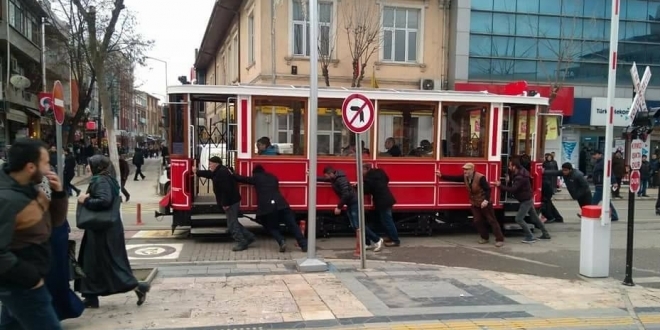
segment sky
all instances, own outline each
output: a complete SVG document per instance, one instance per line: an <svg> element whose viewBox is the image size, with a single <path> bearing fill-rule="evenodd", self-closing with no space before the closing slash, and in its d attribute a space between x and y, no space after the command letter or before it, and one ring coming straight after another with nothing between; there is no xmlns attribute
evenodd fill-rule
<svg viewBox="0 0 660 330"><path fill-rule="evenodd" d="M145 38L154 41L154 47L145 55L167 62L167 84L172 85L179 85L177 78L183 75L189 78L191 69L194 63L194 50L200 46L215 0L125 0L126 8L136 16L139 25L137 29ZM136 87L141 90L150 93L163 100L166 93L165 70L165 64L157 60L147 59L145 67L138 67L135 74Z"/></svg>

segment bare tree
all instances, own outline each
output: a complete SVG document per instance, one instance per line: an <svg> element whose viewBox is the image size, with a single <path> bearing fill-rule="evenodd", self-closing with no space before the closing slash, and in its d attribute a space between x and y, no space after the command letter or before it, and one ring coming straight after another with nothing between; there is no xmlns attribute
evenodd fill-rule
<svg viewBox="0 0 660 330"><path fill-rule="evenodd" d="M351 87L361 87L361 83L365 76L365 71L372 56L380 49L382 42L382 19L382 11L381 6L385 5L381 1L379 6L375 1L355 0L344 0L342 17L344 21L344 29L346 33L348 41L348 48L351 56L353 73L351 83Z"/></svg>
<svg viewBox="0 0 660 330"><path fill-rule="evenodd" d="M109 71L116 71L124 61L120 61L112 55L122 53L133 62L142 63L143 55L151 46L152 42L145 39L136 32L137 22L135 16L123 8L123 1L109 0L55 0L52 5L50 21L65 33L65 37L58 40L53 40L63 54L59 56L71 70L72 79L76 81L79 90L77 104L77 109L72 109L74 116L69 119L69 124L75 127L88 116L85 110L89 107L94 95L94 91L100 77L100 73L106 73L107 69L96 69L100 65L114 68ZM75 130L70 130L67 140L72 141L75 135ZM133 66L129 65L122 70L131 70ZM105 120L108 125L115 122ZM95 24L90 26L93 17ZM95 30L92 37L91 30Z"/></svg>
<svg viewBox="0 0 660 330"><path fill-rule="evenodd" d="M113 54L119 54L130 63L143 61L142 51L152 43L142 41L139 35L134 34L136 22L134 17L125 11L124 0L71 0L72 4L71 8L72 14L77 15L82 18L82 30L86 32L79 46L83 46L88 65L95 76L99 94L106 131L109 138L108 148L111 161L118 170L118 152L115 140L115 133L114 129L115 117L113 113L108 81L108 67Z"/></svg>
<svg viewBox="0 0 660 330"><path fill-rule="evenodd" d="M329 67L334 61L333 57L336 43L336 36L333 32L332 25L336 20L334 11L333 13L331 4L325 11L321 3L319 3L319 23L317 28L318 34L318 60L321 65L321 70L325 85L330 87ZM305 20L309 22L309 0L300 0L303 10Z"/></svg>

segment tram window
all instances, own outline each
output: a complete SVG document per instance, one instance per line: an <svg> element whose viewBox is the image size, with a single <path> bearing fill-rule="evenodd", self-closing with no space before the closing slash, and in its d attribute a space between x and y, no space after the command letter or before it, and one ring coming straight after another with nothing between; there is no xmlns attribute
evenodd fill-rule
<svg viewBox="0 0 660 330"><path fill-rule="evenodd" d="M459 105L443 106L442 113L442 122L441 135L442 139L441 150L443 157L454 157L477 158L486 157L487 152L488 128L487 106L471 104L473 105Z"/></svg>
<svg viewBox="0 0 660 330"><path fill-rule="evenodd" d="M355 134L349 131L343 123L341 109L343 100L333 99L319 99L317 132L316 133L318 149L316 153L320 156L355 156ZM361 135L363 143L363 154L369 155L370 130Z"/></svg>
<svg viewBox="0 0 660 330"><path fill-rule="evenodd" d="M378 155L381 157L433 157L435 148L435 130L434 126L435 120L435 106L424 104L394 104L380 103L378 107Z"/></svg>
<svg viewBox="0 0 660 330"><path fill-rule="evenodd" d="M305 133L306 127L306 102L301 100L283 99L255 99L254 104L254 134L253 138L254 144L254 154L260 153L256 142L263 137L267 137L270 141L273 152L267 152L262 154L267 155L304 155L306 143Z"/></svg>

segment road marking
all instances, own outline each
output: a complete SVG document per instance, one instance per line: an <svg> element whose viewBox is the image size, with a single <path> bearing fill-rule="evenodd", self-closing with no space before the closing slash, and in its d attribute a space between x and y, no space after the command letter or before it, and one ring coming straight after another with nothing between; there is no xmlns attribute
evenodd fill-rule
<svg viewBox="0 0 660 330"><path fill-rule="evenodd" d="M505 258L536 264L549 267L559 268L560 266L552 264L545 263L525 258L519 257L497 252L485 250L478 248L468 246L456 243L453 243L457 246L459 246L468 249L486 254L493 255Z"/></svg>

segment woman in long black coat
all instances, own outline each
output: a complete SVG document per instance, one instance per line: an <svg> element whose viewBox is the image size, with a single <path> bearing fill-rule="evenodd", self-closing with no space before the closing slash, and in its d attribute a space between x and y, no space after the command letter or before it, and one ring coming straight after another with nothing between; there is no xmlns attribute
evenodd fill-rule
<svg viewBox="0 0 660 330"><path fill-rule="evenodd" d="M134 291L137 296L137 305L141 306L145 301L149 286L145 284L139 284L132 271L126 252L124 230L120 215L120 202L116 202L119 198L120 186L115 177L115 172L109 159L101 155L95 155L89 159L89 168L93 176L86 194L80 196L78 200L81 205L91 211L104 212L111 208L116 218L112 227L102 231L85 230L80 249L78 262L87 277L75 281L75 289L83 295L85 306L89 308L99 308L99 297Z"/></svg>
<svg viewBox="0 0 660 330"><path fill-rule="evenodd" d="M45 283L52 297L52 302L59 319L62 320L79 317L83 312L85 308L83 303L77 295L70 289L70 275L69 238L70 227L67 220L61 225L52 228L50 240L52 254L51 263L51 268L45 279ZM43 183L39 186L50 200L51 197L51 191L49 181L45 176Z"/></svg>

